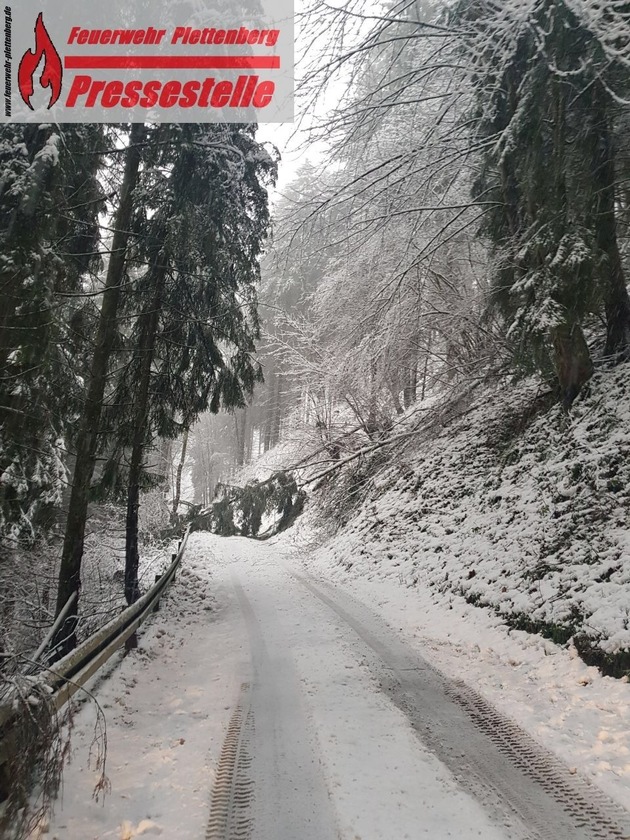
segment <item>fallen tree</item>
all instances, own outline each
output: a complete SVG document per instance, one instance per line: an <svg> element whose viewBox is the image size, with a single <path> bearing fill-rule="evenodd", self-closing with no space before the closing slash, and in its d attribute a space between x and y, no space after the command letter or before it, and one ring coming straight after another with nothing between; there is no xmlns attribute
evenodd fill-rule
<svg viewBox="0 0 630 840"><path fill-rule="evenodd" d="M255 480L242 487L219 484L216 491L215 500L210 508L194 517L192 525L193 530L207 530L222 536L232 536L237 535L261 539L266 539L290 527L302 511L306 497L305 491L300 489L293 474L285 471L278 471L264 481ZM267 527L261 534L264 519Z"/></svg>

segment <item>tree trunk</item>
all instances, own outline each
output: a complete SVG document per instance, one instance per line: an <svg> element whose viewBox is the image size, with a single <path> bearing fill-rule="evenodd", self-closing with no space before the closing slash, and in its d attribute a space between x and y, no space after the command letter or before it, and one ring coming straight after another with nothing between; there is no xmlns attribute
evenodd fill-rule
<svg viewBox="0 0 630 840"><path fill-rule="evenodd" d="M264 428L263 451L267 452L273 445L274 411L275 405L276 383L277 372L272 370L266 377L267 389L267 396L264 414Z"/></svg>
<svg viewBox="0 0 630 840"><path fill-rule="evenodd" d="M397 382L388 382L388 388L396 414L400 416L404 413L403 405L400 400L400 393L398 389L399 383ZM403 397L404 395L404 388L403 390Z"/></svg>
<svg viewBox="0 0 630 840"><path fill-rule="evenodd" d="M140 355L140 370L135 399L134 430L129 468L126 523L125 588L125 597L128 604L134 603L139 597L138 569L139 563L138 538L138 521L140 482L148 431L151 371L155 351L156 335L160 317L162 293L167 271L167 260L161 252L151 269L154 296L149 307L142 315L142 325L138 351Z"/></svg>
<svg viewBox="0 0 630 840"><path fill-rule="evenodd" d="M593 373L593 365L581 326L576 323L563 323L554 330L552 334L554 353L554 359L563 405L568 409L585 383L590 379Z"/></svg>
<svg viewBox="0 0 630 840"><path fill-rule="evenodd" d="M432 331L429 331L423 366L422 382L421 393L421 401L424 401L426 393L428 370L429 357L431 352L432 342Z"/></svg>
<svg viewBox="0 0 630 840"><path fill-rule="evenodd" d="M173 516L176 516L180 501L181 493L181 484L183 468L185 464L186 453L188 444L189 432L188 427L184 431L182 439L182 447L177 469L175 485L175 490L173 502Z"/></svg>
<svg viewBox="0 0 630 840"><path fill-rule="evenodd" d="M254 431L251 414L251 408L247 412L247 418L245 440L245 449L244 453L245 463L250 463L252 458L253 441Z"/></svg>
<svg viewBox="0 0 630 840"><path fill-rule="evenodd" d="M61 611L73 593L77 595L65 620L55 635L52 645L55 649L55 657L60 657L76 647L76 626L78 618L81 564L83 553L90 485L93 473L98 441L98 433L107 378L108 365L117 329L117 316L122 287L133 205L133 193L137 180L141 156L140 145L145 135L144 124L134 124L131 130L118 209L114 221L114 233L93 355L87 395L77 439L76 455L61 562L57 595L56 616Z"/></svg>
<svg viewBox="0 0 630 840"><path fill-rule="evenodd" d="M379 429L378 417L377 394L377 360L371 357L369 367L369 393L367 411L367 416L364 425L365 431L369 438L371 438L378 433Z"/></svg>
<svg viewBox="0 0 630 840"><path fill-rule="evenodd" d="M275 392L273 410L272 441L272 446L278 445L280 438L281 425L282 417L282 398L283 394L282 385L282 377L283 375L279 369L276 373Z"/></svg>
<svg viewBox="0 0 630 840"><path fill-rule="evenodd" d="M563 406L568 409L585 383L589 380L593 372L593 365L580 321L574 312L565 307L565 321L550 331L553 345L553 362L556 370ZM567 186L566 175L567 171L566 150L567 146L566 127L566 93L563 81L557 78L553 82L553 114L554 152L550 164L550 173L541 171L539 175L541 180L552 179L554 188L552 199L560 228L557 235L558 239L570 225L568 210ZM531 216L534 220L538 211L538 206L532 208ZM539 156L543 153L541 145L535 150Z"/></svg>
<svg viewBox="0 0 630 840"><path fill-rule="evenodd" d="M160 448L159 465L159 469L164 478L164 482L162 486L163 495L165 500L169 497L172 485L172 439L164 438Z"/></svg>
<svg viewBox="0 0 630 840"><path fill-rule="evenodd" d="M243 466L245 462L246 448L247 420L247 408L235 410L234 416L236 444L236 462L237 466Z"/></svg>
<svg viewBox="0 0 630 840"><path fill-rule="evenodd" d="M405 385L403 391L403 401L405 409L409 408L416 402L417 394L417 360L415 352L413 350L408 353L406 361L405 378Z"/></svg>

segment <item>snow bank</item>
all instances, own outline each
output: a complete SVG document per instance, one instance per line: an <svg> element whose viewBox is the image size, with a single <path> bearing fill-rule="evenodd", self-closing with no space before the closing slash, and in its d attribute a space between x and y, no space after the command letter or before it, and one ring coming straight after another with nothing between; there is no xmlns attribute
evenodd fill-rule
<svg viewBox="0 0 630 840"><path fill-rule="evenodd" d="M397 451L386 469L371 474L364 500L347 525L322 550L322 559L343 567L353 577L392 579L408 586L432 589L447 604L458 594L471 603L489 608L515 628L538 631L562 644L572 637L582 656L618 676L630 669L630 545L627 516L630 503L630 364L595 375L588 393L581 397L567 416L558 405L544 412L532 386L480 392L470 406L455 419Z"/></svg>

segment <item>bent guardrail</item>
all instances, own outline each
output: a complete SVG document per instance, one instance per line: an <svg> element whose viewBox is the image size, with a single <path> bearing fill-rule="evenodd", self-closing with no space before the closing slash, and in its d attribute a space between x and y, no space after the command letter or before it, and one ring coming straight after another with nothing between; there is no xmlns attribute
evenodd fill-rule
<svg viewBox="0 0 630 840"><path fill-rule="evenodd" d="M174 578L183 556L190 533L190 525L183 537L168 569L147 593L88 638L70 653L47 668L46 674L41 676L39 683L50 690L50 703L53 710L58 711L88 680L131 636L154 609L167 588ZM7 762L17 746L11 736L20 712L12 701L0 706L0 768Z"/></svg>

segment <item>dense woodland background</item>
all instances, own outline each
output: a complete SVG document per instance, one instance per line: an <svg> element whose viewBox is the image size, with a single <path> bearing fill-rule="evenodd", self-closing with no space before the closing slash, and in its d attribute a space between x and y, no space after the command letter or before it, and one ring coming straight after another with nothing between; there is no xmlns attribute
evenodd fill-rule
<svg viewBox="0 0 630 840"><path fill-rule="evenodd" d="M296 18L304 162L293 182L269 203L278 160L273 146L256 141L254 125L3 126L0 136L0 493L2 672L17 669L62 609L71 606L54 639L52 657L65 652L119 601L138 598L140 557L192 505L209 506L219 484L231 484L258 455L276 450L276 468L308 468L308 486L336 485L334 510L350 509L358 489L342 470L376 452L385 464L416 431L413 420L459 405L464 394L514 390L522 417L571 408L599 369L612 369L630 356L630 302L627 291L630 209L630 8L617 0L527 0L431 3L414 0L373 5L347 0L337 9L315 2Z"/></svg>

